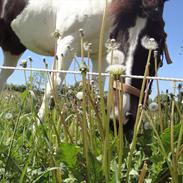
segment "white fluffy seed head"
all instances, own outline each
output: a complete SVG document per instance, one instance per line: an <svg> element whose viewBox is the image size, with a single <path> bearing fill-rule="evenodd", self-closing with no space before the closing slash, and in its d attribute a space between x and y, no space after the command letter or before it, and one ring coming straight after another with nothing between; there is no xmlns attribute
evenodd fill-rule
<svg viewBox="0 0 183 183"><path fill-rule="evenodd" d="M8 112L9 113L6 113L4 117L5 117L6 120L9 120L13 118L13 114Z"/></svg>
<svg viewBox="0 0 183 183"><path fill-rule="evenodd" d="M83 92L79 92L76 94L76 98L79 100L82 100L83 98Z"/></svg>
<svg viewBox="0 0 183 183"><path fill-rule="evenodd" d="M115 64L108 66L106 70L108 72L113 75L120 75L124 74L124 73L126 69L127 68L123 65L119 64Z"/></svg>
<svg viewBox="0 0 183 183"><path fill-rule="evenodd" d="M141 40L141 44L145 49L152 50L156 50L158 48L158 44L154 38L150 38L149 36L145 35Z"/></svg>
<svg viewBox="0 0 183 183"><path fill-rule="evenodd" d="M144 129L146 130L150 130L151 128L151 126L149 122L145 122L144 125Z"/></svg>
<svg viewBox="0 0 183 183"><path fill-rule="evenodd" d="M155 102L153 102L149 104L149 110L152 112L154 112L158 111L158 104Z"/></svg>
<svg viewBox="0 0 183 183"><path fill-rule="evenodd" d="M110 51L107 55L106 59L109 65L110 64L124 64L124 61L125 57L123 52L118 50L112 50L114 51Z"/></svg>

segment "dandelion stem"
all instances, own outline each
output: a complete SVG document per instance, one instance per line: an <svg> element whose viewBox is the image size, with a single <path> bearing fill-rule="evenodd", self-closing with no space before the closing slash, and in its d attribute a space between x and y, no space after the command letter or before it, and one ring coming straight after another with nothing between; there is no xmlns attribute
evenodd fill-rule
<svg viewBox="0 0 183 183"><path fill-rule="evenodd" d="M145 69L144 78L142 82L141 92L140 93L139 104L136 117L134 129L134 133L131 145L131 147L129 155L127 162L127 180L129 183L129 175L131 167L131 164L133 153L134 152L137 140L137 136L139 131L139 128L141 124L142 119L141 110L142 103L144 95L144 91L145 87L146 79L148 73L149 67L152 51L150 48L149 52L146 65Z"/></svg>
<svg viewBox="0 0 183 183"><path fill-rule="evenodd" d="M159 110L157 111L159 111L160 125L160 130L162 134L164 128L163 123L162 111L161 104L160 90L159 86L159 82L157 79L156 83L157 81L156 85L157 83L157 94L158 106ZM155 76L158 77L158 71L157 56L157 52L154 52L155 64Z"/></svg>

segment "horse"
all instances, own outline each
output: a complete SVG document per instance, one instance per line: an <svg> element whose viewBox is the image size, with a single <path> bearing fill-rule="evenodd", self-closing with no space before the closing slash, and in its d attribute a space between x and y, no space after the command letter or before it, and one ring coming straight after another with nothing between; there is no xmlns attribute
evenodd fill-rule
<svg viewBox="0 0 183 183"><path fill-rule="evenodd" d="M139 75L143 76L145 71L149 50L148 45L148 41L153 40L156 45L155 48L151 48L156 52L158 68L162 66L163 55L165 55L168 65L172 63L168 50L166 42L167 35L164 29L165 23L163 19L163 13L165 0L147 0L141 1L137 0L133 1L123 0L116 0L111 3L109 9L110 13L113 17L113 23L111 27L110 34L110 38L115 40L121 44L119 49L123 54L123 59L122 64L126 66L126 75ZM136 117L139 101L140 93L142 85L142 79L136 79L126 78L123 82L124 84L117 86L116 82L113 84L115 99L114 103L118 103L119 99L118 93L122 86L123 88L124 92L123 99L123 114L124 132L128 141L132 140L134 124ZM148 76L153 76L156 74L155 67L155 58L152 53L150 59L150 63ZM147 82L144 93L144 101L146 106L148 94L150 94L153 80ZM110 121L111 128L113 129L113 118L115 117L118 125L119 119L118 108L115 108L115 116L112 115ZM145 96L145 92L148 92L147 96Z"/></svg>
<svg viewBox="0 0 183 183"><path fill-rule="evenodd" d="M78 35L78 30L82 27L85 31L85 39L93 44L92 54L93 66L93 71L98 72L98 66L97 62L99 41L98 37L101 27L103 12L106 5L105 0L49 0L18 0L14 1L10 0L0 0L0 45L3 51L4 57L4 66L16 66L19 59L26 49L30 50L41 55L52 56L56 55L58 61L55 70L68 70L73 58L68 47L76 48L80 48L80 39ZM124 65L126 65L126 74L130 74L143 75L144 73L147 51L141 45L141 40L143 36L147 35L154 38L158 43L158 57L163 54L165 43L166 35L164 31L164 22L162 17L164 4L166 0L108 0L106 27L105 39L113 38L120 43L120 49L124 54ZM136 113L138 97L126 92L124 95L124 112L126 124L132 124ZM43 118L46 106L51 95L51 88L48 83L42 104L38 114L41 120ZM2 69L0 73L0 88L3 88L6 81L13 72L13 70L6 70ZM141 90L141 81L136 79L132 79L126 78L125 83ZM56 87L61 86L66 74L57 74L55 79ZM105 72L108 65L103 55L102 72ZM57 29L61 37L55 41L53 34ZM154 76L154 70L150 73Z"/></svg>

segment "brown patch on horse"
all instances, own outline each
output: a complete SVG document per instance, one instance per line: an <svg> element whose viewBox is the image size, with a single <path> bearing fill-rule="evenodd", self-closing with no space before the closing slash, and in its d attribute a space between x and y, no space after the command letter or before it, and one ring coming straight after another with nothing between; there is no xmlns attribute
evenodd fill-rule
<svg viewBox="0 0 183 183"><path fill-rule="evenodd" d="M109 15L114 16L116 16L122 13L129 13L134 11L138 6L139 5L138 0L113 0L111 4L109 5L108 10Z"/></svg>
<svg viewBox="0 0 183 183"><path fill-rule="evenodd" d="M17 0L11 1L13 0L9 0L5 1L4 1L3 5L6 2L5 7L4 5L4 9L2 12L2 8L1 11L1 18L8 24L12 23L10 22L12 21L21 13L28 3L29 0ZM3 12L4 12L3 16L2 13Z"/></svg>
<svg viewBox="0 0 183 183"><path fill-rule="evenodd" d="M21 43L19 39L14 32L11 27L11 22L21 13L28 3L28 0L18 0L14 1L10 0L4 1L6 0L0 0L0 41L0 45L4 51L7 51L15 55L19 55L25 51L26 50L25 46ZM7 4L4 4L5 3Z"/></svg>

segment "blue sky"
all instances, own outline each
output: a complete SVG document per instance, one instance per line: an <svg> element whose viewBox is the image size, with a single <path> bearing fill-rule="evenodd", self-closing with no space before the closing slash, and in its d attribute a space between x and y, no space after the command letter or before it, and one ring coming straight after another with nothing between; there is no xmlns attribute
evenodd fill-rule
<svg viewBox="0 0 183 183"><path fill-rule="evenodd" d="M167 65L165 61L163 67L159 70L159 74L160 76L171 77L178 77L183 78L183 48L180 47L183 46L183 0L169 0L166 4L165 6L164 17L166 25L165 29L168 35L167 41L169 48L170 53L174 64L168 65ZM27 59L30 55L33 59L33 67L44 68L42 61L43 56L39 56L27 50L20 60L25 59ZM17 85L17 80L19 84L25 83L24 82L23 72L19 71L17 71L9 78L8 82L11 83L16 83ZM161 82L161 90L165 90L167 88L171 88L171 83L169 82ZM0 63L2 66L3 60L2 53L0 50ZM73 76L69 76L68 78L67 76L67 82L73 81ZM47 58L50 68L51 66L52 58ZM70 69L72 70L73 68L73 64Z"/></svg>

